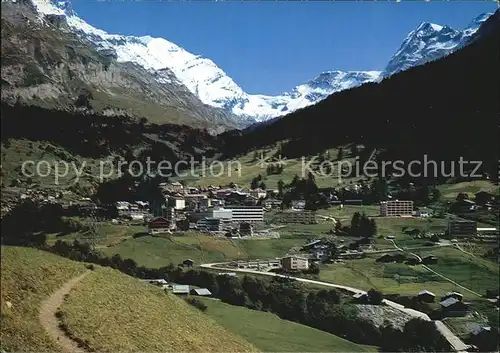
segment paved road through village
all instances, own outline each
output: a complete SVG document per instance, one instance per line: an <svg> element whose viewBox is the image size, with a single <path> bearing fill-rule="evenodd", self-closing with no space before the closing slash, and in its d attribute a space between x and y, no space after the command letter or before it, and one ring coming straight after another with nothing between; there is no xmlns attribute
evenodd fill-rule
<svg viewBox="0 0 500 353"><path fill-rule="evenodd" d="M270 276L293 279L300 282L314 284L327 287L335 288L346 291L353 294L360 293L367 293L366 291L352 287L343 285L326 282L307 279L304 278L287 276L271 272L266 272L248 269L223 267L223 265L227 265L227 263L210 263L200 265L200 267L204 268L235 272L239 272ZM434 321L436 327L439 331L446 339L456 352L464 352L470 347L464 343L456 336L440 321ZM400 304L384 299L383 303L389 306L406 313L415 318L419 318L426 321L432 321L427 314L413 309L407 308Z"/></svg>

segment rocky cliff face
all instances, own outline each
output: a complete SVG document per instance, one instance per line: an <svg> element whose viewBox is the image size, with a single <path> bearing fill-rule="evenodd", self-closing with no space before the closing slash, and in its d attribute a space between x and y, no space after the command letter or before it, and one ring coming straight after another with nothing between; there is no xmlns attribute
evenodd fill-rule
<svg viewBox="0 0 500 353"><path fill-rule="evenodd" d="M71 30L64 16L56 14L40 15L28 0L16 3L2 3L2 15L1 19L2 33L2 103L11 104L18 103L70 111L75 110L109 115L123 114L139 118L144 117L155 123L170 122L210 129L215 133L231 128L240 127L233 116L224 110L205 105L182 84L170 70L165 69L157 73L152 73L140 66L131 62L121 63L117 61L116 51L106 48L98 48L94 44L75 35Z"/></svg>

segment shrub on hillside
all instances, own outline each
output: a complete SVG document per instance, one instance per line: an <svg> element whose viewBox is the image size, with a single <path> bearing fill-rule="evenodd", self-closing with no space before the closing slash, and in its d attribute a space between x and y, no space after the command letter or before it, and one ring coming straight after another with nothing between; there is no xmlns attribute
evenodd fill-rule
<svg viewBox="0 0 500 353"><path fill-rule="evenodd" d="M207 306L199 300L195 298L191 297L187 297L189 298L186 298L186 302L204 312L207 310Z"/></svg>

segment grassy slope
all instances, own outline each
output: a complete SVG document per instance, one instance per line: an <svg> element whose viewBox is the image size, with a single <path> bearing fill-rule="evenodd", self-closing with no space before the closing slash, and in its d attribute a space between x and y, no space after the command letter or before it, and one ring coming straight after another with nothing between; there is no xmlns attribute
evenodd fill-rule
<svg viewBox="0 0 500 353"><path fill-rule="evenodd" d="M251 342L263 351L270 352L357 352L376 351L376 347L365 346L359 345L322 331L290 321L283 320L271 313L251 310L243 307L237 307L218 301L205 298L200 299L209 307L205 313L230 331L240 333L247 341Z"/></svg>
<svg viewBox="0 0 500 353"><path fill-rule="evenodd" d="M172 262L176 264L188 258L194 260L196 264L234 260L238 258L243 259L270 258L279 257L285 255L289 249L295 246L302 245L305 241L304 237L297 236L278 239L261 239L235 240L204 235L191 235L187 236L170 236L165 238L145 236L127 240L114 246L101 249L106 255L120 254L122 258L131 258L141 265L152 267L158 267L165 266Z"/></svg>
<svg viewBox="0 0 500 353"><path fill-rule="evenodd" d="M84 265L44 252L29 248L7 247L2 246L1 273L1 334L0 345L3 350L10 351L45 351L60 352L58 346L53 343L39 323L38 318L40 303L69 279L85 271ZM6 305L7 300L13 305L9 310Z"/></svg>
<svg viewBox="0 0 500 353"><path fill-rule="evenodd" d="M26 173L35 175L31 178L33 183L39 184L41 188L55 188L59 189L78 188L84 188L94 185L99 181L98 177L99 173L99 161L93 159L76 156L61 147L45 142L14 139L9 139L9 148L2 144L1 146L2 180L5 186L10 186L13 180L18 179L22 182L27 181L27 176L23 175L21 167L25 161L34 161L35 165L40 161L47 161L51 166L50 175L43 177L38 174L35 167L31 164L27 164ZM54 166L60 161L65 161L70 164L67 175L62 176L65 171L64 164L59 165L59 172L60 176L56 178ZM79 170L83 168L85 172L81 178L77 180L77 175L75 171L75 166ZM47 174L46 166L42 164L39 169L42 175ZM103 169L106 174L109 170L106 163Z"/></svg>
<svg viewBox="0 0 500 353"><path fill-rule="evenodd" d="M169 293L108 268L99 268L79 284L61 307L64 323L75 336L88 341L93 348L102 352L122 352L139 351L148 352L171 351L213 352L222 350L234 352L257 351L254 347L235 334L231 333L206 316L202 312Z"/></svg>
<svg viewBox="0 0 500 353"><path fill-rule="evenodd" d="M222 170L220 166L213 166L213 174L207 166L204 177L200 170L196 170L195 174L190 176L177 179L186 181L190 185L198 185L202 186L215 185L226 185L233 182L242 187L248 187L253 178L260 174L264 177L264 182L268 188L277 189L277 183L280 179L287 183L291 182L294 176L305 177L309 171L309 167L313 170L315 163L309 164L310 161L314 161L315 156L304 158L287 159L283 161L283 170L281 174L273 174L266 177L266 168L259 163L259 159L255 159L255 151L230 160L224 161ZM338 165L336 160L338 149L334 148L328 150L334 169L329 175L322 176L317 170L316 180L318 187L336 187L340 185L345 185L363 178L362 177L352 178L345 178L338 174ZM273 159L278 150L277 146L269 146L265 155L266 161L269 165L277 162ZM348 149L344 149L344 161L350 161L354 166L354 157L350 156ZM260 155L261 149L256 152Z"/></svg>
<svg viewBox="0 0 500 353"><path fill-rule="evenodd" d="M462 292L468 299L469 293L462 290L456 286L433 274L420 266L411 266L403 264L384 264L375 262L377 257L373 256L358 260L349 260L344 263L323 265L319 276L321 280L347 285L366 290L375 288L387 294L398 293L404 295L415 295L420 291L424 289L430 290L439 296L449 291L457 291ZM473 296L470 298L477 298Z"/></svg>
<svg viewBox="0 0 500 353"><path fill-rule="evenodd" d="M216 351L223 347L230 351L257 351L254 347L238 336L230 333L197 310L172 295L168 295L156 287L146 284L108 268L98 268L76 287L62 307L65 323L77 337L89 341L94 349L101 351L187 351ZM84 265L49 253L30 248L2 247L1 300L1 348L7 351L45 351L60 352L59 348L45 333L44 329L39 325L38 316L40 303L68 280L86 270ZM12 303L12 308L8 309L6 301Z"/></svg>
<svg viewBox="0 0 500 353"><path fill-rule="evenodd" d="M491 289L498 288L499 284L499 269L498 265L490 261L474 256L466 254L454 248L441 248L431 252L424 252L420 255L432 254L438 257L438 263L434 265L429 265L432 269L464 286L481 294L485 293L486 289Z"/></svg>
<svg viewBox="0 0 500 353"><path fill-rule="evenodd" d="M447 200L455 200L457 196L460 192L468 194L470 198L473 198L473 194L478 192L483 191L489 192L498 195L499 191L498 185L495 185L489 181L483 180L478 181L464 182L444 184L439 187L443 198Z"/></svg>

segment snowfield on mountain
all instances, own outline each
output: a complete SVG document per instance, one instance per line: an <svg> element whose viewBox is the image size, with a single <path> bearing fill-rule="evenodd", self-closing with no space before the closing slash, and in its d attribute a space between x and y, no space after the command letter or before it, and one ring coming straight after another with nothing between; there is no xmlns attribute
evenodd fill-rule
<svg viewBox="0 0 500 353"><path fill-rule="evenodd" d="M444 56L465 45L478 28L491 14L481 14L465 30L457 30L449 27L424 22L407 36L399 50L390 60L384 71L326 71L306 83L297 86L290 91L274 96L247 93L210 59L190 53L181 47L163 38L126 36L115 34L110 34L87 23L74 12L69 1L41 0L32 0L41 16L56 15L63 16L73 31L94 44L101 49L111 52L119 62L133 62L154 73L159 83L169 83L171 78L164 74L165 69L169 69L176 77L183 84L205 104L224 109L233 113L241 119L240 123L250 124L254 122L260 122L279 117L321 101L333 93L356 87L368 82L376 82L393 74Z"/></svg>

